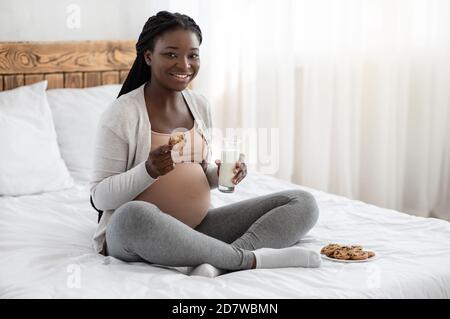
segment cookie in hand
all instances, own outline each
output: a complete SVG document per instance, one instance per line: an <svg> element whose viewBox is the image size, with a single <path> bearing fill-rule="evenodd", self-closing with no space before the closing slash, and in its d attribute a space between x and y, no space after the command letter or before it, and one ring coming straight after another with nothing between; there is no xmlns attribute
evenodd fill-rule
<svg viewBox="0 0 450 319"><path fill-rule="evenodd" d="M183 154L183 149L186 143L186 141L185 134L182 132L174 132L170 137L169 141L169 145L173 146L173 149L178 149L179 151L179 155L182 156Z"/></svg>

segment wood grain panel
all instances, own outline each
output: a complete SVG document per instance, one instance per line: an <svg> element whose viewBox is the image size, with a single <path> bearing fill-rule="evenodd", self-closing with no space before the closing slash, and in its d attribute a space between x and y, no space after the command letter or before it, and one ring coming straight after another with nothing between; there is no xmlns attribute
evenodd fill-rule
<svg viewBox="0 0 450 319"><path fill-rule="evenodd" d="M4 78L4 90L7 90L15 88L24 85L24 75L5 75Z"/></svg>
<svg viewBox="0 0 450 319"><path fill-rule="evenodd" d="M102 75L102 83L103 85L110 84L117 84L119 83L119 79L120 73L117 71L110 71L108 72L103 72Z"/></svg>
<svg viewBox="0 0 450 319"><path fill-rule="evenodd" d="M123 83L136 57L134 41L119 40L117 41L94 41L50 42L0 42L0 91L6 90L47 79L49 89L58 88L80 88L106 84L118 84Z"/></svg>
<svg viewBox="0 0 450 319"><path fill-rule="evenodd" d="M55 73L53 74L47 74L46 73L45 78L48 82L48 89L64 88L64 75L61 73Z"/></svg>
<svg viewBox="0 0 450 319"><path fill-rule="evenodd" d="M28 74L26 75L25 76L25 85L29 85L37 82L45 80L44 79L44 75L42 74Z"/></svg>
<svg viewBox="0 0 450 319"><path fill-rule="evenodd" d="M128 75L129 71L128 70L126 71L120 71L120 84L123 84L126 79Z"/></svg>
<svg viewBox="0 0 450 319"><path fill-rule="evenodd" d="M135 41L65 41L63 42L0 42L0 74L40 73L67 72L107 71L114 70L129 69L134 61L136 56L135 49Z"/></svg>
<svg viewBox="0 0 450 319"><path fill-rule="evenodd" d="M98 86L102 84L101 79L101 73L99 72L87 72L83 74L83 87L89 87Z"/></svg>
<svg viewBox="0 0 450 319"><path fill-rule="evenodd" d="M68 73L64 74L64 87L67 88L83 88L83 74L80 72L75 72L71 73Z"/></svg>

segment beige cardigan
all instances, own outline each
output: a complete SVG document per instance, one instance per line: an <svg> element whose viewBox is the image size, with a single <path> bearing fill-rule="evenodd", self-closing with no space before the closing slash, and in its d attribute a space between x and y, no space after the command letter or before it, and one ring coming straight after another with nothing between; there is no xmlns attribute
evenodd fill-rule
<svg viewBox="0 0 450 319"><path fill-rule="evenodd" d="M144 97L144 84L138 88L123 95L113 102L102 115L97 132L93 168L90 184L90 193L94 204L97 209L102 210L103 214L95 232L93 240L94 249L99 253L104 253L105 236L108 223L114 211L123 204L132 200L156 180L149 175L145 167L145 162L148 158L151 146L150 136L151 132L151 125L149 120ZM207 162L209 163L211 158L211 132L212 125L210 108L206 99L201 95L189 90L183 90L182 94L189 108L193 115L199 131L205 138L208 148ZM214 163L207 166L206 175L211 189L216 188L218 184L217 167Z"/></svg>

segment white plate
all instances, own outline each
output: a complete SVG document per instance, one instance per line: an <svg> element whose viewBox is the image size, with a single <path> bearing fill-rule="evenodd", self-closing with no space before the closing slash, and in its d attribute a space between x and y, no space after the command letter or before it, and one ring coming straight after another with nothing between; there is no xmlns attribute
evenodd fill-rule
<svg viewBox="0 0 450 319"><path fill-rule="evenodd" d="M373 257L362 260L346 260L331 258L323 254L321 254L322 258L336 262L349 263L354 263L369 262L377 259L378 258L378 254L376 253Z"/></svg>

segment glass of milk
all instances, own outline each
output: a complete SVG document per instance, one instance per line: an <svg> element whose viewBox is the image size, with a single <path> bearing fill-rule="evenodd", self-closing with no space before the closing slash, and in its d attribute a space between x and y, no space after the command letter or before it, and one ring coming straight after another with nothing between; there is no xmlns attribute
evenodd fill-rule
<svg viewBox="0 0 450 319"><path fill-rule="evenodd" d="M223 138L223 144L221 154L221 163L219 171L219 176L218 187L219 191L223 192L228 193L234 192L235 184L233 184L232 180L235 175L233 171L238 160L240 155L240 147L241 141L236 138Z"/></svg>

